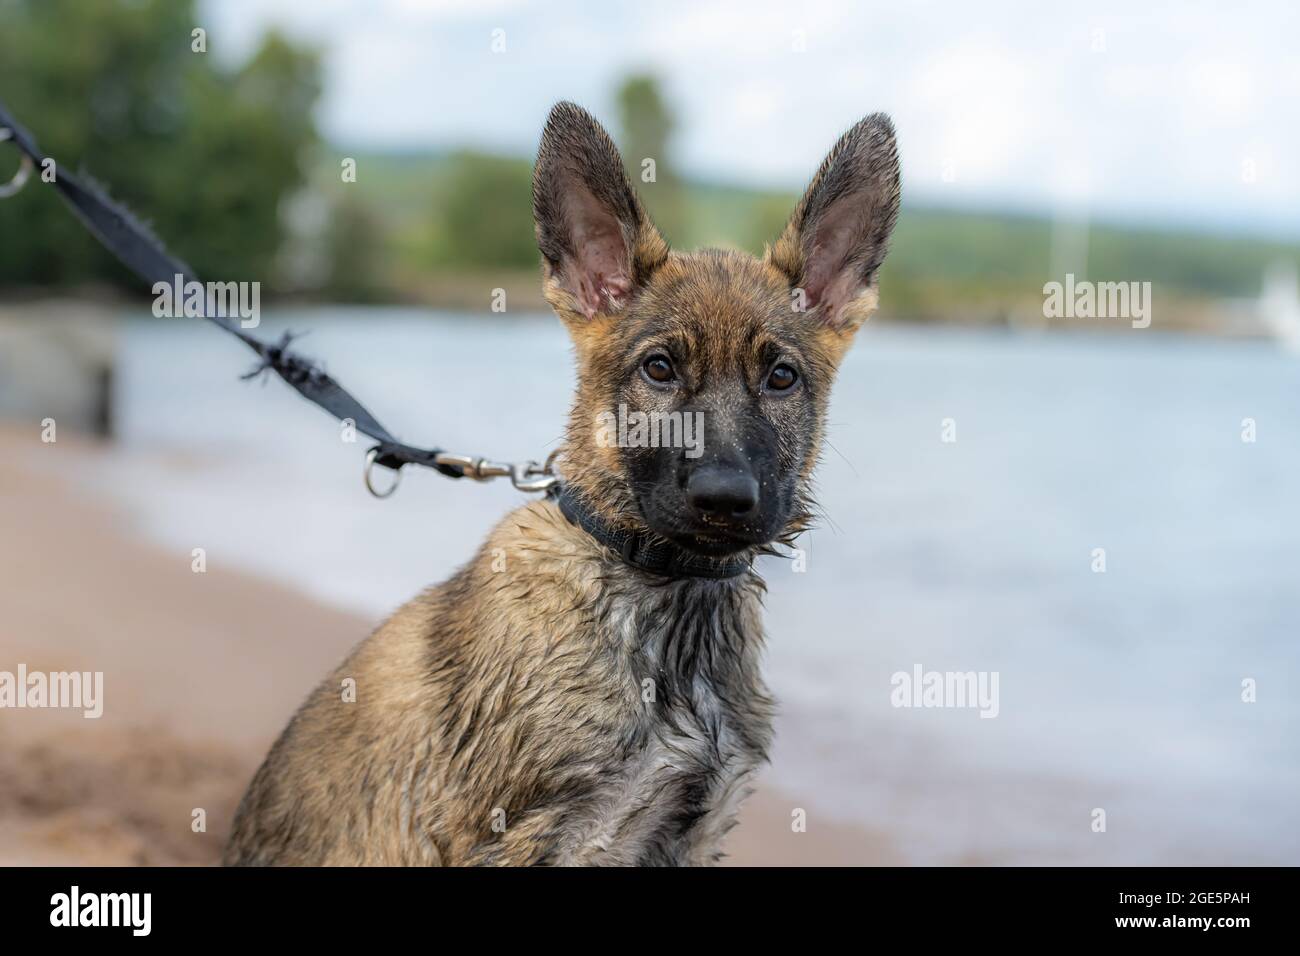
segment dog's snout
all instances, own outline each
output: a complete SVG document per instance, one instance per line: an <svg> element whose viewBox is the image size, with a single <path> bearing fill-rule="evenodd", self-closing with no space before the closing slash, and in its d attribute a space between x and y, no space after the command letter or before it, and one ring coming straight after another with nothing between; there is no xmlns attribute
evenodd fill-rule
<svg viewBox="0 0 1300 956"><path fill-rule="evenodd" d="M715 467L695 470L688 479L685 490L687 502L697 514L711 519L733 520L743 518L751 513L758 504L759 484L753 476L741 470Z"/></svg>

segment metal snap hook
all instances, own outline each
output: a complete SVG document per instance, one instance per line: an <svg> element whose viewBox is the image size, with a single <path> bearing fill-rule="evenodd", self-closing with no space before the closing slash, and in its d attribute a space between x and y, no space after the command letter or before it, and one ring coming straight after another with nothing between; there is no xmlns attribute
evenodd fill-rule
<svg viewBox="0 0 1300 956"><path fill-rule="evenodd" d="M379 453L379 448L372 448L367 454L364 472L364 482L367 489L374 497L382 499L390 497L397 489L401 482L401 469L394 469L394 479L392 485L385 491L378 490L374 484L372 478L373 469Z"/></svg>
<svg viewBox="0 0 1300 956"><path fill-rule="evenodd" d="M33 172L34 166L30 157L23 151L19 168L9 183L0 186L0 199L8 198L16 194L23 188ZM12 139L12 130L7 127L0 127L0 143Z"/></svg>

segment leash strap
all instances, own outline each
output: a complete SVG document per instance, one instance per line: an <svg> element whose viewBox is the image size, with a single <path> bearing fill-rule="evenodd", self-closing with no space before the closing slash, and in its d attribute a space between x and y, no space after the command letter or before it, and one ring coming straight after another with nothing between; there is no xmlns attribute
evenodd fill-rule
<svg viewBox="0 0 1300 956"><path fill-rule="evenodd" d="M719 559L693 553L646 531L633 531L611 528L564 485L552 487L551 492L566 519L598 542L616 553L626 563L649 573L671 578L694 577L713 579L725 579L737 576L750 568L749 560L735 558Z"/></svg>
<svg viewBox="0 0 1300 956"><path fill-rule="evenodd" d="M287 333L273 344L251 335L229 317L209 314L206 308L204 318L240 340L259 356L260 363L245 379L271 370L304 397L340 420L350 419L359 431L376 440L374 463L397 470L406 463L431 467L450 478L464 477L464 467L435 461L443 450L418 448L399 441L362 404L312 360L288 349L293 337ZM59 167L52 184L86 228L133 273L151 287L159 281L171 285L179 274L186 283L195 279L190 267L167 252L154 233L121 205L110 200L105 191L88 176L77 177ZM48 159L30 133L0 104L0 127L10 130L10 140L39 168Z"/></svg>

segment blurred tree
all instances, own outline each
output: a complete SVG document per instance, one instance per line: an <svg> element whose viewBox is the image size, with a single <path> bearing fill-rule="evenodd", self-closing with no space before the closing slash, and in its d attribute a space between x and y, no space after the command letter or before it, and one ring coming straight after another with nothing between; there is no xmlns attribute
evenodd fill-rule
<svg viewBox="0 0 1300 956"><path fill-rule="evenodd" d="M660 91L658 81L652 75L638 74L627 77L618 88L617 97L621 128L621 148L629 178L642 197L653 220L669 241L682 241L684 226L681 183L671 159L670 146L675 120ZM647 161L653 161L652 168Z"/></svg>
<svg viewBox="0 0 1300 956"><path fill-rule="evenodd" d="M539 263L531 211L531 162L463 151L450 158L445 183L438 193L435 216L434 257L436 265L509 267L533 267Z"/></svg>
<svg viewBox="0 0 1300 956"><path fill-rule="evenodd" d="M279 214L282 201L304 182L308 147L316 140L312 110L320 91L317 56L271 34L247 64L231 72L218 67L213 51L222 38L209 34L206 53L193 52L191 32L198 24L193 0L0 0L0 97L57 161L90 173L157 230L172 250L206 279L275 281L272 267L285 232ZM52 190L34 182L17 196L0 204L0 283L51 284L107 279L135 289L139 286L79 225Z"/></svg>
<svg viewBox="0 0 1300 956"><path fill-rule="evenodd" d="M332 208L324 235L323 250L326 272L320 292L332 301L356 303L370 303L384 300L388 295L382 279L386 254L383 224L373 207L347 193Z"/></svg>

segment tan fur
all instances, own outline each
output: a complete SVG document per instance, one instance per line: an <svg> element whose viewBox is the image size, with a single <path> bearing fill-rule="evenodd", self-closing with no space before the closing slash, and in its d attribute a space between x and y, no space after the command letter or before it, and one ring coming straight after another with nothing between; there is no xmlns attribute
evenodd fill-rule
<svg viewBox="0 0 1300 956"><path fill-rule="evenodd" d="M632 862L605 845L616 824L620 798L665 754L649 752L620 779L610 779L605 796L576 815L564 803L514 816L549 791L590 753L608 751L610 729L644 720L642 689L632 678L618 632L595 641L574 609L596 604L611 579L628 573L547 503L537 502L516 510L496 528L472 564L446 585L430 589L394 614L310 695L254 781L241 818L277 821L291 814L301 821L296 833L237 826L226 861L256 862L270 849L277 864L368 865L579 864ZM694 862L711 862L748 785L749 773L728 785L713 819L703 821ZM542 860L537 834L553 829L563 817L570 836L553 856ZM730 585L745 593L755 635L760 632L757 582ZM436 658L455 658L467 664L453 684L439 677ZM355 680L356 703L343 703L343 680ZM494 555L509 554L504 570L493 570ZM764 706L767 694L757 683L749 691ZM749 648L756 674L760 645ZM463 592L473 592L474 601L458 600Z"/></svg>

